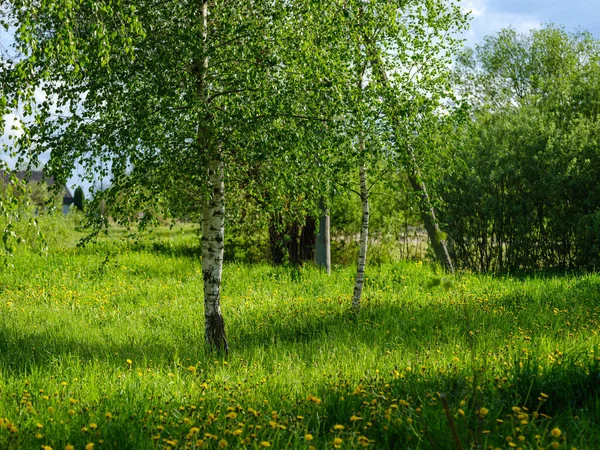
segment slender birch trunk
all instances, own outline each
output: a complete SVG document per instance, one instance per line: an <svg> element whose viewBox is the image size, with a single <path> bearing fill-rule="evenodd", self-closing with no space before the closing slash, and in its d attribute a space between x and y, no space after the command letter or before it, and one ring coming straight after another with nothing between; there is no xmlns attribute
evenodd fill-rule
<svg viewBox="0 0 600 450"><path fill-rule="evenodd" d="M436 257L442 265L444 269L454 274L454 267L447 248L446 242L440 229L424 182L422 178L418 163L411 148L407 145L407 154L406 162L409 181L414 191L418 194L420 199L419 204L420 214ZM386 88L390 87L389 80L385 71L381 57L377 49L372 47L372 61L380 82ZM400 142L401 129L398 117L392 112L391 119L397 142Z"/></svg>
<svg viewBox="0 0 600 450"><path fill-rule="evenodd" d="M366 263L368 242L369 220L369 194L367 184L366 166L362 162L359 169L360 185L360 190L362 206L362 219L359 248L359 253L356 277L352 303L352 306L355 311L359 311L364 281L364 276ZM364 151L364 141L361 137L359 144Z"/></svg>
<svg viewBox="0 0 600 450"><path fill-rule="evenodd" d="M228 345L225 332L224 322L220 306L220 300L224 247L224 167L223 156L218 144L214 140L213 131L210 125L210 114L204 114L199 118L198 131L198 144L201 151L205 152L207 193L204 198L202 209L202 266L204 286L205 343L215 350L228 352ZM209 66L209 59L206 55L202 61L197 61L194 65L194 73L196 77L196 87L198 96L203 103L208 104L208 87L206 83L206 76ZM202 16L201 38L204 43L208 44L208 0L199 0Z"/></svg>
<svg viewBox="0 0 600 450"><path fill-rule="evenodd" d="M324 268L327 274L331 273L330 233L330 218L328 209L323 204L321 205L322 215L319 222L319 230L316 239L316 261L317 265Z"/></svg>
<svg viewBox="0 0 600 450"><path fill-rule="evenodd" d="M425 185L418 172L418 167L415 161L412 173L409 173L408 178L412 188L419 196L419 206L421 218L423 222L435 255L438 260L446 271L454 274L454 267L448 250L446 241L439 227L433 207Z"/></svg>

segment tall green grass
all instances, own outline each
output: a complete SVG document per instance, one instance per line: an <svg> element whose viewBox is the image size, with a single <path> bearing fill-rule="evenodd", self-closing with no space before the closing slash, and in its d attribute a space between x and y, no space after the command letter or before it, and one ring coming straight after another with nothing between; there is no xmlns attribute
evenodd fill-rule
<svg viewBox="0 0 600 450"><path fill-rule="evenodd" d="M299 269L232 263L225 265L222 304L232 353L227 358L206 351L203 345L202 275L197 245L191 229L180 229L128 245L110 236L82 249L56 243L45 256L26 251L18 252L0 273L0 448L154 448L238 447L349 448L367 446L378 448L600 448L600 277L593 275L554 277L495 278L465 274L440 282L434 268L417 262L369 266L362 310L356 316L350 308L354 268L340 268L329 277L312 266Z"/></svg>

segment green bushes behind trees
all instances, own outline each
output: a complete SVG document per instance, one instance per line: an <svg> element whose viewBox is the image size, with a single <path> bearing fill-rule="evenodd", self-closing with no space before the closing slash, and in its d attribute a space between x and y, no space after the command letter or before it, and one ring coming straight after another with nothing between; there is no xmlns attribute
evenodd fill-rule
<svg viewBox="0 0 600 450"><path fill-rule="evenodd" d="M456 63L454 88L463 107L450 109L455 117L446 118L436 127L427 127L415 154L431 192L441 228L447 237L456 267L481 272L582 269L593 270L600 262L600 151L600 42L587 33L571 34L556 26L550 25L523 35L509 28L487 38L474 49L465 51ZM430 256L418 211L418 199L401 170L382 170L371 192L371 260L377 263ZM347 186L330 197L333 262L353 265L358 249L357 238L360 231L360 203L355 186ZM269 258L267 219L255 220L250 225L234 220L236 249L229 256L252 256L252 260ZM288 202L297 206L310 201L307 192ZM262 208L248 206L247 217L264 215ZM315 214L315 206L305 208L308 215Z"/></svg>
<svg viewBox="0 0 600 450"><path fill-rule="evenodd" d="M600 148L598 140L600 125L598 115L600 104L600 44L587 33L569 34L559 28L551 26L522 35L509 28L487 39L473 51L465 54L461 60L457 72L461 79L459 87L471 106L472 116L458 131L441 158L436 187L440 202L440 219L451 240L455 262L460 267L484 272L513 270L595 268L600 262Z"/></svg>

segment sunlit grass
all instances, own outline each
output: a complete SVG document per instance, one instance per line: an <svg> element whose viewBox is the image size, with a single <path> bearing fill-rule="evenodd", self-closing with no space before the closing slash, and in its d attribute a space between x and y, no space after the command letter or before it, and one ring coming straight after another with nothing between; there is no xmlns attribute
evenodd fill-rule
<svg viewBox="0 0 600 450"><path fill-rule="evenodd" d="M438 276L427 264L407 263L368 268L363 309L357 316L349 310L354 268L337 269L330 277L313 268L292 269L230 263L225 266L222 303L232 353L226 358L206 352L203 346L202 278L200 264L187 230L178 239L128 245L109 239L83 249L52 249L46 257L22 252L0 274L0 448L106 448L285 447L345 448L367 446L382 448L456 448L456 438L464 448L600 448L600 356L599 352L600 278L594 275L547 278L497 278L463 275L449 283L431 283ZM440 394L447 398L448 418Z"/></svg>

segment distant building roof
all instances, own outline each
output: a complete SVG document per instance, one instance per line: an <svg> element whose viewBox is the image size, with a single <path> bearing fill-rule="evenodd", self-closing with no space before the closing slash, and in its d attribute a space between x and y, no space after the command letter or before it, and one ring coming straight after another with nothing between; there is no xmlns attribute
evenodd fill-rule
<svg viewBox="0 0 600 450"><path fill-rule="evenodd" d="M23 170L19 170L14 172L17 178L22 181L37 183L45 182L49 188L54 185L54 181L53 177L45 177L43 170L35 170L29 171ZM63 194L63 205L70 205L74 202L74 198L69 189L64 185ZM0 170L0 176L5 183L9 182L9 176L4 170Z"/></svg>

